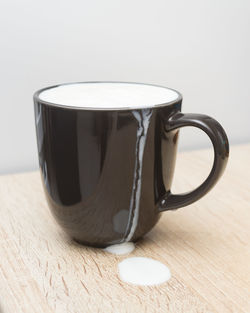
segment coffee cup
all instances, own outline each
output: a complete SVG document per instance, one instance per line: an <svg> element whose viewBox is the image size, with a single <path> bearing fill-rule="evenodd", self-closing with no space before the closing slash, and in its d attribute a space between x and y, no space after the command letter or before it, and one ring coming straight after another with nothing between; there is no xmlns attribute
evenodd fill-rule
<svg viewBox="0 0 250 313"><path fill-rule="evenodd" d="M152 229L160 218L162 212L187 206L203 197L216 183L224 171L229 156L229 146L227 136L221 125L214 118L201 114L189 114L181 112L182 98L181 94L175 90L161 86L137 83L111 82L84 82L57 85L42 89L36 92L34 96L35 117L40 170L45 194L53 216L65 231L78 242L97 247L103 247L128 241L136 241ZM182 194L171 194L171 186L174 172L179 129L187 126L193 126L201 129L210 137L214 151L214 160L212 169L206 180L193 191Z"/></svg>

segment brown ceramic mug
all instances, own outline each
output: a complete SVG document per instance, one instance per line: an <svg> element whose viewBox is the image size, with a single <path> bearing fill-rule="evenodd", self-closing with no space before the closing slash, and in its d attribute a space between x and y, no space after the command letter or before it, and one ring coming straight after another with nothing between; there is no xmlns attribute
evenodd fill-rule
<svg viewBox="0 0 250 313"><path fill-rule="evenodd" d="M190 204L204 196L215 184L223 173L228 159L229 147L226 133L217 121L207 115L181 113L182 96L179 92L165 87L147 84L112 82L84 82L86 83L63 84L42 89L35 93L34 100L39 161L45 193L51 210L56 220L69 235L79 242L100 247L127 241L136 241L149 231L155 225L163 211L174 210ZM212 169L206 180L196 190L183 194L171 194L171 186L174 170L179 129L186 126L200 127L210 138L214 149L214 161Z"/></svg>

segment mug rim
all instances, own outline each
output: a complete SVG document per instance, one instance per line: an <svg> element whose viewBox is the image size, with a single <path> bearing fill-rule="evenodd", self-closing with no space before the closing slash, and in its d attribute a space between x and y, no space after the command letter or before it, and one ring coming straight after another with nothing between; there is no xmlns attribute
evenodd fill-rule
<svg viewBox="0 0 250 313"><path fill-rule="evenodd" d="M160 85L156 84L138 82L116 81L83 81L79 82L74 82L62 83L42 88L36 91L33 96L34 101L37 102L53 107L65 109L77 110L92 111L130 111L135 110L152 109L156 108L165 107L173 104L182 101L183 98L181 93L175 89ZM111 83L130 84L150 86L163 88L176 92L177 96L177 98L176 99L171 101L158 104L153 104L152 106L138 107L128 107L106 108L84 107L64 105L42 100L39 96L42 92L50 89L58 87L67 85L88 84L97 84L99 83Z"/></svg>

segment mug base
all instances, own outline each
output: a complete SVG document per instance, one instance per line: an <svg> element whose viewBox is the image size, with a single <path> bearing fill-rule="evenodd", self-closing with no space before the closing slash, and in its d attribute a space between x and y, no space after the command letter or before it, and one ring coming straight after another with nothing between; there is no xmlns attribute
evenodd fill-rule
<svg viewBox="0 0 250 313"><path fill-rule="evenodd" d="M76 238L71 238L78 244L83 245L88 247L97 248L103 249L109 246L117 244L121 244L125 242L124 240L118 240L111 242L106 242L102 243L98 242L97 243L84 241L85 240L80 240ZM135 240L128 241L131 242L136 243L138 241L142 239L142 237L138 237L140 238L135 238Z"/></svg>

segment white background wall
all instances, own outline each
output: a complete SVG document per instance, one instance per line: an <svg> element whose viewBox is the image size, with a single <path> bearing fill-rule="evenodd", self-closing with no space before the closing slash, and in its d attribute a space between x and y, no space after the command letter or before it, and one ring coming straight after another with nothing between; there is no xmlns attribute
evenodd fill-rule
<svg viewBox="0 0 250 313"><path fill-rule="evenodd" d="M37 160L32 95L37 89L53 84L64 82L95 80L116 80L146 82L165 85L179 90L184 95L183 112L205 113L218 119L226 129L231 143L250 142L250 0L192 0L186 1L148 0L88 0L45 0L41 1L27 0L2 0L0 4L0 136L0 173L37 169ZM209 146L208 138L198 131L184 129L182 133L181 148L188 149Z"/></svg>

